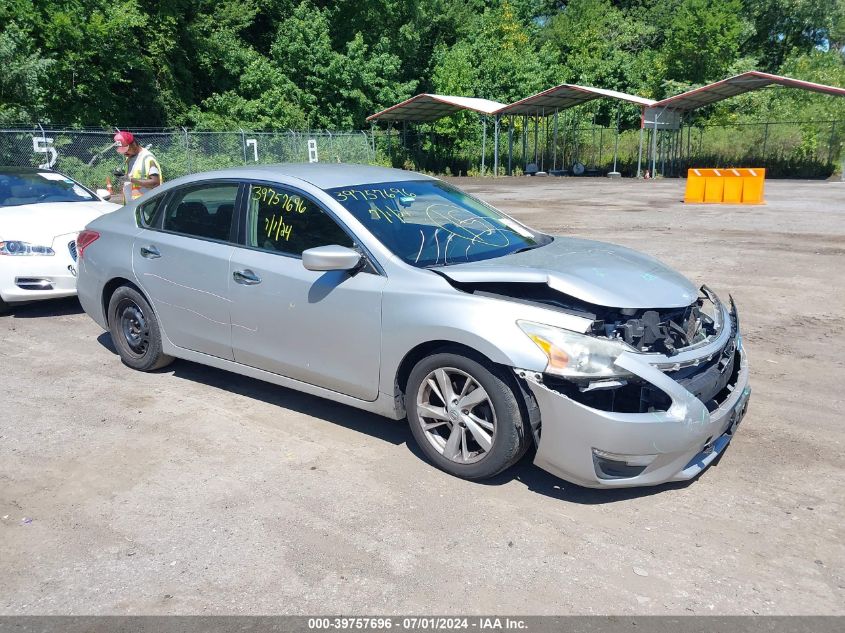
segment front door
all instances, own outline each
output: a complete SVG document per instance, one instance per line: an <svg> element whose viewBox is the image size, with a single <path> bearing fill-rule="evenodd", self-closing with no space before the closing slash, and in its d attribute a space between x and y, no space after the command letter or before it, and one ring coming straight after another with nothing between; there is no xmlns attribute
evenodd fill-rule
<svg viewBox="0 0 845 633"><path fill-rule="evenodd" d="M381 297L386 278L369 267L355 273L343 271L317 272L306 270L301 261L302 251L313 247L334 244L353 247L354 241L332 216L304 194L280 186L254 183L250 186L246 207L246 245L235 249L230 262L232 338L235 361L369 401L378 396L381 332Z"/></svg>
<svg viewBox="0 0 845 633"><path fill-rule="evenodd" d="M146 228L135 239L133 246L133 266L137 281L152 302L165 333L172 343L180 347L232 360L231 332L229 302L229 261L234 250L231 241L233 219L239 184L230 182L193 185L177 190L170 197L163 215L157 223L158 228Z"/></svg>

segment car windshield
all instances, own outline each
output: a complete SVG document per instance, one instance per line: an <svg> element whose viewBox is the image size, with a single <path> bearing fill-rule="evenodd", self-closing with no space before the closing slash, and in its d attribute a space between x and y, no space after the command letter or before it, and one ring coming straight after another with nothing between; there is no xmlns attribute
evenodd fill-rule
<svg viewBox="0 0 845 633"><path fill-rule="evenodd" d="M415 180L397 182L377 183L329 189L328 193L343 206L389 249L408 264L418 267L428 267L457 264L494 258L544 245L550 242L553 238L532 230L488 205L441 181L435 180Z"/></svg>
<svg viewBox="0 0 845 633"><path fill-rule="evenodd" d="M14 173L0 172L0 207L7 207L38 203L61 202L80 202L97 200L95 194L66 176L55 172L41 171Z"/></svg>

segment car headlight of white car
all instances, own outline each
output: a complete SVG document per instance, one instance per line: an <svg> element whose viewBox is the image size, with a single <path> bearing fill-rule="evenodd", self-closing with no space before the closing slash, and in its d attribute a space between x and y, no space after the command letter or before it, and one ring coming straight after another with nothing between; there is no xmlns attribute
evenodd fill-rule
<svg viewBox="0 0 845 633"><path fill-rule="evenodd" d="M577 379L616 378L630 376L631 373L614 365L615 361L625 351L635 351L623 342L599 338L533 322L520 320L516 322L522 330L547 357L548 363L545 372L551 374Z"/></svg>
<svg viewBox="0 0 845 633"><path fill-rule="evenodd" d="M0 255L11 256L51 256L55 255L55 251L51 247L31 244L26 242L14 240L0 241Z"/></svg>

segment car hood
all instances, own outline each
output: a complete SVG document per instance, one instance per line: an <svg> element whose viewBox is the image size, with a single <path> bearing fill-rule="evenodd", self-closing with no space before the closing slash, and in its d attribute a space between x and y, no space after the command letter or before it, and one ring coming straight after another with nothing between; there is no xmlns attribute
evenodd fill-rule
<svg viewBox="0 0 845 633"><path fill-rule="evenodd" d="M92 220L106 213L117 210L119 206L111 203L99 201L89 202L63 202L43 203L6 207L0 207L0 240L18 240L41 245L50 246L54 237L80 231Z"/></svg>
<svg viewBox="0 0 845 633"><path fill-rule="evenodd" d="M588 303L607 307L639 309L684 307L693 302L698 294L695 286L685 277L654 258L625 247L596 241L557 236L551 243L531 250L482 261L435 268L438 272L459 283L544 283L554 290Z"/></svg>

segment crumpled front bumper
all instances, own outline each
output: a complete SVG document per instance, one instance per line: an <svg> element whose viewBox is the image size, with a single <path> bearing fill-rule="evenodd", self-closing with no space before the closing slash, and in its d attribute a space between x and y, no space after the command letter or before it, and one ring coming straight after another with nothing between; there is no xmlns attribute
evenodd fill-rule
<svg viewBox="0 0 845 633"><path fill-rule="evenodd" d="M732 391L712 412L701 401L659 368L666 365L666 356L659 362L640 354L623 354L616 363L663 391L671 398L672 403L668 410L643 413L619 413L590 408L548 387L536 373L516 371L526 381L537 402L542 426L534 464L561 478L586 487L603 488L645 486L692 479L709 466L727 446L747 407L750 394L748 364L741 337L737 336L737 349L740 365ZM637 476L608 478L596 463L594 449L609 454L656 457ZM728 337L720 337L719 341L697 352L703 359L719 352L724 346ZM696 355L685 354L686 361Z"/></svg>

